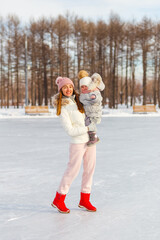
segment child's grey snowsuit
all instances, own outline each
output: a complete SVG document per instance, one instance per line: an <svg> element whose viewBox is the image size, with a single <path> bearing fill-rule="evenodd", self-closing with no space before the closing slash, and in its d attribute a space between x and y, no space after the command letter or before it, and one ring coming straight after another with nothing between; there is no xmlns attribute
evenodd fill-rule
<svg viewBox="0 0 160 240"><path fill-rule="evenodd" d="M84 76L83 81L79 80L81 81L80 85L82 86L83 84L89 87L87 89L91 91L88 93L81 93L80 96L80 101L83 105L85 110L86 118L86 126L90 127L89 128L89 131L93 131L95 132L97 131L96 126L97 123L98 125L101 121L102 111L102 99L103 99L100 92L104 90L105 86L100 75L98 73L94 73L91 77L89 83L90 81L89 85L86 85L85 82L85 78ZM88 82L87 80L86 84ZM94 97L94 98L91 97L95 96Z"/></svg>
<svg viewBox="0 0 160 240"><path fill-rule="evenodd" d="M83 94L82 92L80 95L80 101L83 105L85 110L86 118L86 122L88 122L90 123L88 127L89 127L89 131L95 131L96 133L96 124L99 124L101 122L102 110L102 98L101 94L99 90L95 90L97 91L91 91L93 92ZM95 98L93 99L90 97L94 96ZM87 123L86 125L88 125Z"/></svg>

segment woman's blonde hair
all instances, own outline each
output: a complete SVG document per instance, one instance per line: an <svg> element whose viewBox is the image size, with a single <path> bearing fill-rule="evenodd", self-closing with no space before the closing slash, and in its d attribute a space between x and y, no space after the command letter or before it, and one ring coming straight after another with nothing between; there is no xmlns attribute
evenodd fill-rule
<svg viewBox="0 0 160 240"><path fill-rule="evenodd" d="M62 99L63 95L62 90L62 88L59 93L59 95L57 99L57 113L56 113L58 117L61 113ZM75 94L75 99L78 109L81 113L84 113L85 112L83 106L79 100L79 95L74 89L73 91L74 96Z"/></svg>

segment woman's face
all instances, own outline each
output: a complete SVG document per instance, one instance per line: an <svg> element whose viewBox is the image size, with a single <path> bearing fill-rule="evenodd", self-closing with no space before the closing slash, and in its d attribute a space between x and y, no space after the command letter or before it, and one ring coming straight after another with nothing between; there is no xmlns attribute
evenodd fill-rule
<svg viewBox="0 0 160 240"><path fill-rule="evenodd" d="M66 84L68 85L64 85L62 88L63 95L68 97L72 96L73 92L73 88L72 84Z"/></svg>

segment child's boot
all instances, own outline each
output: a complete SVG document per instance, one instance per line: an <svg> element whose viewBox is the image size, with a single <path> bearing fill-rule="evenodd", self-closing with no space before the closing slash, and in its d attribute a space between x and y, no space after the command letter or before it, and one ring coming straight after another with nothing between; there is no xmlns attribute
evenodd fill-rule
<svg viewBox="0 0 160 240"><path fill-rule="evenodd" d="M89 136L89 140L87 144L89 146L90 146L99 142L100 141L96 134L96 132L92 131L88 131Z"/></svg>

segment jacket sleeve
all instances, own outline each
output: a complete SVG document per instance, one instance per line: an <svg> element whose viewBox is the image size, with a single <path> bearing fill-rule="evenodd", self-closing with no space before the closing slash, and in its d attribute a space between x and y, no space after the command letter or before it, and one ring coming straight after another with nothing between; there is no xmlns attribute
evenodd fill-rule
<svg viewBox="0 0 160 240"><path fill-rule="evenodd" d="M82 104L85 105L89 105L91 100L89 94L80 94L80 95L79 99Z"/></svg>
<svg viewBox="0 0 160 240"><path fill-rule="evenodd" d="M92 92L87 94L81 94L80 97L80 102L84 105L86 106L96 104L94 103L101 104L102 100L102 97L99 91L94 91L96 92ZM93 95L96 97L92 99L91 96Z"/></svg>
<svg viewBox="0 0 160 240"><path fill-rule="evenodd" d="M69 136L73 137L82 135L88 132L88 128L84 126L73 126L73 125L70 119L68 112L64 109L61 111L60 118L61 122L64 129L67 133Z"/></svg>
<svg viewBox="0 0 160 240"><path fill-rule="evenodd" d="M105 88L105 86L103 82L102 81L98 87L100 91L103 91Z"/></svg>
<svg viewBox="0 0 160 240"><path fill-rule="evenodd" d="M95 95L95 98L91 99L90 104L96 104L94 103L101 104L102 100L102 96L101 96L100 92L95 92L92 94L90 95Z"/></svg>
<svg viewBox="0 0 160 240"><path fill-rule="evenodd" d="M89 93L87 94L81 94L80 97L80 102L85 106L91 105L100 101L97 99L97 94L93 93ZM91 97L93 94L95 97L93 100Z"/></svg>

